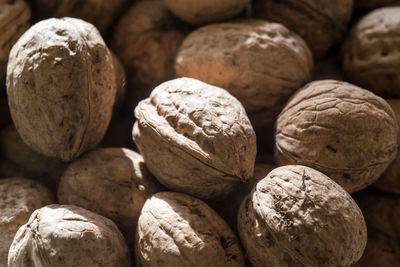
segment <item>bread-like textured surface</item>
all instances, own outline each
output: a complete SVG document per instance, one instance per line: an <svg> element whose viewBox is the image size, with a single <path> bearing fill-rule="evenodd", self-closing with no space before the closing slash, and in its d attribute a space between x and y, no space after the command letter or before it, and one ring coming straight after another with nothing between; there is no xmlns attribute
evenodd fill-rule
<svg viewBox="0 0 400 267"><path fill-rule="evenodd" d="M310 80L313 66L312 55L305 42L295 34L291 32L282 25L261 20L242 20L237 22L214 24L202 27L191 33L184 41L176 58L175 69L177 77L191 77L225 89L241 101L246 110L253 125L256 129L267 125L272 126L285 102L293 92Z"/></svg>
<svg viewBox="0 0 400 267"><path fill-rule="evenodd" d="M70 164L61 178L58 188L58 199L61 204L70 204L79 206L97 213L113 220L125 236L127 240L134 238L137 220L140 214L140 211L147 198L158 191L158 184L148 171L140 154L128 149L122 148L100 148L87 153ZM97 187L93 191L93 185Z"/></svg>
<svg viewBox="0 0 400 267"><path fill-rule="evenodd" d="M244 258L238 240L224 220L220 218L218 214L202 201L193 197L184 194L173 192L162 192L154 195L146 201L139 218L135 244L136 265L145 267L172 266L180 267L188 266L206 266L210 267L231 266L244 266Z"/></svg>
<svg viewBox="0 0 400 267"><path fill-rule="evenodd" d="M7 261L9 249L15 235L20 227L27 222L32 212L44 206L54 203L54 196L48 189L41 184L39 182L23 178L5 178L0 180L0 228L0 266L7 266Z"/></svg>
<svg viewBox="0 0 400 267"><path fill-rule="evenodd" d="M363 17L354 25L342 46L342 65L344 73L350 81L379 95L398 97L400 96L400 52L398 48L400 45L400 40L398 36L400 33L400 7L387 7L374 10Z"/></svg>
<svg viewBox="0 0 400 267"><path fill-rule="evenodd" d="M7 82L7 90L11 114L15 125L24 142L34 150L44 155L57 157L65 161L69 161L97 145L103 137L110 120L116 92L115 76L111 54L99 33L94 26L79 19L69 18L50 19L39 22L30 28L17 42L12 48L8 65Z"/></svg>
<svg viewBox="0 0 400 267"><path fill-rule="evenodd" d="M189 0L165 0L166 5L171 12L182 20L192 24L201 24L214 22L219 21L226 20L236 15L242 11L251 0L218 0L220 1L208 0L197 1Z"/></svg>
<svg viewBox="0 0 400 267"><path fill-rule="evenodd" d="M296 164L306 165L322 172L338 183L346 190L351 193L361 190L376 181L396 156L397 148L398 125L394 112L386 101L370 92L348 83L331 80L323 80L310 83L293 95L279 116L276 125L275 156L279 165Z"/></svg>
<svg viewBox="0 0 400 267"><path fill-rule="evenodd" d="M79 207L70 205L59 205L55 204L46 206L33 212L28 222L19 229L10 248L8 259L9 266L22 267L40 266L47 267L51 267L56 266L61 267L74 266L78 267L99 266L113 266L130 267L130 258L128 248L124 239L117 227L111 220Z"/></svg>
<svg viewBox="0 0 400 267"><path fill-rule="evenodd" d="M242 203L238 215L238 230L242 243L253 266L351 266L361 257L367 242L367 234L366 225L362 214L356 203L347 192L327 176L313 169L298 165L289 165L277 168L270 172L267 177L258 182L254 189Z"/></svg>
<svg viewBox="0 0 400 267"><path fill-rule="evenodd" d="M209 199L224 198L238 186L253 176L256 151L256 139L254 131L241 103L225 90L190 78L180 78L163 83L154 89L149 98L141 101L135 110L136 121L133 131L134 140L141 153L150 172L163 184L170 189L190 194L203 199Z"/></svg>

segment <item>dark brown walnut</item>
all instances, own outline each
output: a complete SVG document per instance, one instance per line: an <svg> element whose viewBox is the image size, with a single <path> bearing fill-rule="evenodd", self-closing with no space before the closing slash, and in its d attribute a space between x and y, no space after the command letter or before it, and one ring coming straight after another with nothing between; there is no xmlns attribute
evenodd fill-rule
<svg viewBox="0 0 400 267"><path fill-rule="evenodd" d="M256 136L244 109L240 102L225 90L190 78L180 78L163 83L154 89L149 97L139 103L135 110L136 122L133 129L134 140L142 155L149 170L163 185L172 190L187 193L203 199L212 200L223 199L253 176L256 153Z"/></svg>
<svg viewBox="0 0 400 267"><path fill-rule="evenodd" d="M107 0L31 0L34 8L35 14L39 19L43 19L53 17L74 17L79 18L95 25L100 32L105 33L110 28L112 24L130 3L132 0L115 0L111 1Z"/></svg>
<svg viewBox="0 0 400 267"><path fill-rule="evenodd" d="M115 224L110 220L104 217L80 207L69 205L57 205L55 204L46 206L33 212L27 223L20 227L15 236L8 255L8 262L9 266L27 267L38 266L48 267L53 266L63 267L72 266L80 267L97 266L111 266L130 267L130 257L128 248L122 235Z"/></svg>
<svg viewBox="0 0 400 267"><path fill-rule="evenodd" d="M236 15L245 9L246 5L250 4L250 0L218 0L220 1L208 0L197 1L189 0L165 0L166 5L171 12L182 20L192 24L200 24L209 23L213 22L226 20Z"/></svg>
<svg viewBox="0 0 400 267"><path fill-rule="evenodd" d="M29 7L27 3L23 0L0 0L0 30L1 28L0 37L0 91L5 80L8 60L10 50L14 44L18 39L29 27L29 20L31 16L31 12Z"/></svg>
<svg viewBox="0 0 400 267"><path fill-rule="evenodd" d="M154 195L146 201L139 218L135 244L136 265L145 267L172 266L180 267L187 266L207 266L211 267L230 266L244 266L244 258L238 240L224 220L213 210L206 204L200 200L184 194L172 192L162 192Z"/></svg>
<svg viewBox="0 0 400 267"><path fill-rule="evenodd" d="M11 50L7 76L7 90L10 109L15 126L25 143L35 151L47 156L57 157L65 161L70 161L89 149L96 147L103 137L110 120L116 92L115 76L111 54L100 35L94 26L79 19L69 18L43 20L31 27L18 41Z"/></svg>
<svg viewBox="0 0 400 267"><path fill-rule="evenodd" d="M351 30L342 47L342 63L343 71L349 80L379 95L398 97L400 96L400 53L399 49L400 43L398 36L400 33L400 7L388 7L374 10L363 17L357 23Z"/></svg>
<svg viewBox="0 0 400 267"><path fill-rule="evenodd" d="M113 51L118 55L126 69L128 77L128 87L127 100L126 104L131 108L136 105L139 101L149 96L152 89L161 83L174 78L174 60L180 45L183 40L185 35L185 31L178 20L168 12L163 0L136 1L118 22L114 29L111 44Z"/></svg>
<svg viewBox="0 0 400 267"><path fill-rule="evenodd" d="M122 148L103 148L89 152L71 163L66 170L61 178L58 188L58 199L60 204L70 204L79 206L97 213L113 220L117 225L128 241L133 241L137 222L142 207L149 196L158 191L158 184L148 171L141 156L137 153L128 149Z"/></svg>
<svg viewBox="0 0 400 267"><path fill-rule="evenodd" d="M271 127L285 102L293 92L310 80L313 66L311 53L303 40L280 24L259 20L243 20L238 22L215 24L202 27L190 34L184 41L176 58L175 69L177 76L194 78L225 89L241 101L245 108L253 125L256 129L267 125Z"/></svg>
<svg viewBox="0 0 400 267"><path fill-rule="evenodd" d="M398 0L354 0L354 5L355 9L362 10L370 10L375 9L386 6L396 6L400 5L400 1Z"/></svg>
<svg viewBox="0 0 400 267"><path fill-rule="evenodd" d="M315 57L319 57L327 53L332 46L340 42L346 31L348 23L351 17L353 6L353 0L305 0L301 1L295 0L255 0L253 4L253 12L255 17L266 19L272 21L281 23L300 35L308 44Z"/></svg>
<svg viewBox="0 0 400 267"><path fill-rule="evenodd" d="M305 165L321 171L339 184L350 193L360 190L375 182L396 157L397 148L398 125L394 112L386 101L370 92L348 83L332 80L324 80L310 83L296 93L290 100L279 116L276 124L275 151L276 160L279 165L296 164Z"/></svg>
<svg viewBox="0 0 400 267"><path fill-rule="evenodd" d="M345 190L328 177L320 172L304 166L296 165L289 165L274 169L267 177L258 182L253 190L242 203L238 215L238 230L242 243L253 266L350 266L359 260L363 253L367 240L367 231L363 215L355 202Z"/></svg>
<svg viewBox="0 0 400 267"><path fill-rule="evenodd" d="M56 158L47 157L37 153L32 150L25 144L12 124L11 124L0 131L0 177L26 177L37 180L52 188L56 188L60 177L67 166L64 162Z"/></svg>
<svg viewBox="0 0 400 267"><path fill-rule="evenodd" d="M9 249L15 235L20 227L27 222L32 212L44 206L54 202L54 198L52 194L48 189L38 182L23 178L7 178L3 179L0 179L0 217L0 266L7 266L7 261Z"/></svg>

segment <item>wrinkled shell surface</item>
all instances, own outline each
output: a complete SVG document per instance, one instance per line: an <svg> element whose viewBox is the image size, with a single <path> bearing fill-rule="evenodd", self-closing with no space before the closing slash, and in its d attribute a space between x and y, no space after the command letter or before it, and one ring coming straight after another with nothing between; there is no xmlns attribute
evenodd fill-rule
<svg viewBox="0 0 400 267"><path fill-rule="evenodd" d="M184 30L180 27L180 22L169 13L163 1L163 0L136 1L119 21L114 29L111 44L112 48L121 60L126 69L129 79L128 103L130 104L129 108L136 105L139 101L149 96L152 89L161 83L174 78L174 60L180 46L184 38Z"/></svg>
<svg viewBox="0 0 400 267"><path fill-rule="evenodd" d="M345 41L342 48L342 63L344 72L349 80L380 95L400 97L400 55L400 40L398 36L400 33L400 7L388 7L375 10L369 13L365 16L352 28Z"/></svg>
<svg viewBox="0 0 400 267"><path fill-rule="evenodd" d="M110 120L116 91L114 71L111 54L97 30L90 24L78 19L68 18L44 20L31 27L18 41L11 50L7 76L7 89L11 114L15 125L24 142L34 150L47 156L58 157L65 161L70 161L89 149L93 148L101 141Z"/></svg>
<svg viewBox="0 0 400 267"><path fill-rule="evenodd" d="M183 192L205 199L224 198L238 186L253 176L255 158L256 154L256 137L242 104L225 90L191 78L180 78L163 83L152 91L150 98L141 101L135 110L136 121L133 131L134 140L144 158L146 164L150 171L162 184L173 190Z"/></svg>
<svg viewBox="0 0 400 267"><path fill-rule="evenodd" d="M145 204L139 218L135 244L136 262L138 266L174 266L178 267L185 266L244 266L244 260L238 240L224 220L207 205L203 202L197 199L184 194L172 192L164 192L153 195Z"/></svg>
<svg viewBox="0 0 400 267"><path fill-rule="evenodd" d="M347 28L347 24L351 18L353 6L353 0L305 0L301 1L295 0L254 0L253 8L256 17L263 18L272 21L281 23L301 36L307 43L312 51L314 56L318 57L327 53L333 45L338 43L342 38L345 33Z"/></svg>
<svg viewBox="0 0 400 267"><path fill-rule="evenodd" d="M137 153L128 149L120 148L104 148L91 151L70 164L64 173L58 187L58 199L61 204L70 204L79 206L97 213L113 220L121 230L128 240L134 236L137 220L140 214L140 211L147 198L158 190L157 184L154 179L148 171L141 156Z"/></svg>
<svg viewBox="0 0 400 267"><path fill-rule="evenodd" d="M169 10L175 15L184 21L194 24L198 24L209 23L228 19L236 15L242 11L251 0L218 0L220 1L208 0L197 1L189 0L165 0L166 6L167 4Z"/></svg>
<svg viewBox="0 0 400 267"><path fill-rule="evenodd" d="M35 211L30 217L28 222L19 229L10 248L8 262L9 266L21 267L42 266L46 267L55 266L63 267L72 266L113 266L130 267L130 261L128 248L122 235L115 224L111 220L79 207L68 205L49 205Z"/></svg>
<svg viewBox="0 0 400 267"><path fill-rule="evenodd" d="M27 222L32 212L39 208L54 202L53 196L49 190L39 183L35 181L22 178L4 178L6 179L0 179L0 240L0 266L7 266L7 260L9 249L15 235L20 227Z"/></svg>
<svg viewBox="0 0 400 267"><path fill-rule="evenodd" d="M362 213L355 202L346 191L324 174L310 168L298 165L290 165L275 169L259 182L247 198L243 201L238 214L238 231L248 256L254 266L351 266L361 257L366 245L367 237L366 226Z"/></svg>
<svg viewBox="0 0 400 267"><path fill-rule="evenodd" d="M260 20L243 20L239 22L215 24L202 27L192 33L184 40L176 59L175 68L177 76L195 78L207 83L224 88L241 101L246 110L253 125L256 129L266 125L272 125L288 97L311 78L311 72L313 64L311 53L303 40L280 24L272 23Z"/></svg>
<svg viewBox="0 0 400 267"><path fill-rule="evenodd" d="M276 159L279 165L298 164L309 166L322 172L338 183L347 191L351 193L362 189L376 181L395 157L397 152L397 145L398 127L394 112L386 101L370 92L348 83L331 80L324 80L310 83L300 90L293 96L279 116L276 126L276 136L275 151Z"/></svg>

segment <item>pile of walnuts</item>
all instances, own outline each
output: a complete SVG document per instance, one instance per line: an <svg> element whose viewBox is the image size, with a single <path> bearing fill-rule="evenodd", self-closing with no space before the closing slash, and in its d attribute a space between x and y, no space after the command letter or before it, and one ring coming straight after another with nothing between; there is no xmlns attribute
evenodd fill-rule
<svg viewBox="0 0 400 267"><path fill-rule="evenodd" d="M264 266L283 267L356 266L365 267L396 266L400 265L400 157L398 153L400 134L400 1L388 0L201 0L52 0L0 0L0 266L18 267L165 266Z"/></svg>

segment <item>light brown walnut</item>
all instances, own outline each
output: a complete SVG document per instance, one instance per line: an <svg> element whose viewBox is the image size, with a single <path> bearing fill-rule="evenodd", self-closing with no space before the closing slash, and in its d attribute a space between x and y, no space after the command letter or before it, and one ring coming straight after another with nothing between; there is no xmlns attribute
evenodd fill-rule
<svg viewBox="0 0 400 267"><path fill-rule="evenodd" d="M256 151L256 139L254 131L241 103L225 90L190 78L180 78L163 83L154 89L149 97L139 103L135 110L136 122L133 129L134 140L142 155L149 170L163 185L172 190L187 193L203 199L211 200L222 199L253 176Z"/></svg>
<svg viewBox="0 0 400 267"><path fill-rule="evenodd" d="M238 229L241 240L249 259L254 267L263 266L327 266L338 266L349 267L359 260L363 253L367 240L367 228L362 214L356 203L346 191L327 176L316 170L300 165L289 165L274 169L265 178L258 182L253 190L242 203L238 215Z"/></svg>
<svg viewBox="0 0 400 267"><path fill-rule="evenodd" d="M352 193L362 189L374 183L396 157L397 148L398 125L394 112L386 101L370 92L348 83L332 80L323 80L310 83L298 91L289 101L279 116L276 124L275 147L276 162L280 165L299 164L311 167L322 172L338 183L347 191Z"/></svg>

